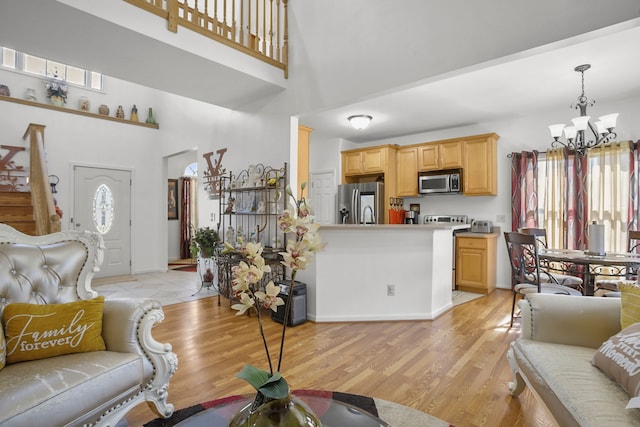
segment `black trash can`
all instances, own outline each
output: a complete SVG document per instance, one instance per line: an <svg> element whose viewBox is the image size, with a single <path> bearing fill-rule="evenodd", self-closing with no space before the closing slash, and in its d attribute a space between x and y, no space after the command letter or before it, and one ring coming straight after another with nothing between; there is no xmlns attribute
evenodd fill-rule
<svg viewBox="0 0 640 427"><path fill-rule="evenodd" d="M306 284L296 281L295 282L292 299L290 308L291 312L288 319L287 326L294 326L305 322L307 313L306 302ZM285 305L278 306L277 312L271 312L272 321L273 320L279 323L284 323L285 308L289 297L290 297L290 281L280 281L275 283L276 285L280 285L281 290L278 296L284 300Z"/></svg>

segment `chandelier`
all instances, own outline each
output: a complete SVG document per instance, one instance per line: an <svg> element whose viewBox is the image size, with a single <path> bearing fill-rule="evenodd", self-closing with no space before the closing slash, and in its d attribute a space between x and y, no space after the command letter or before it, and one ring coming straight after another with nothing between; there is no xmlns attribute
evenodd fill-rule
<svg viewBox="0 0 640 427"><path fill-rule="evenodd" d="M555 139L550 146L554 147L561 145L577 152L583 154L590 148L596 147L601 144L609 142L617 136L613 131L616 125L618 113L609 114L599 117L595 124L590 123L590 117L587 113L587 107L591 107L595 104L595 100L590 100L585 96L584 85L584 72L591 68L591 64L585 64L575 67L574 71L581 73L582 85L582 90L581 95L577 98L578 103L570 107L580 110L580 116L572 119L573 125L569 126L562 124L549 125L551 136ZM559 140L564 130L565 141ZM591 132L588 137L586 133L587 127Z"/></svg>

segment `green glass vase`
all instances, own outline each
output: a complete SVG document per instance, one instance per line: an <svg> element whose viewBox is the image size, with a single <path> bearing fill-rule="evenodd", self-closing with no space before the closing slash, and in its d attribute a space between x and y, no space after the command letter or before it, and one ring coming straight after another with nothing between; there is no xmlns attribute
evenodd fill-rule
<svg viewBox="0 0 640 427"><path fill-rule="evenodd" d="M254 402L251 402L244 406L232 419L229 423L229 427L319 427L322 425L319 419L307 405L299 399L289 394L286 398L268 401L260 406L253 410L252 409Z"/></svg>

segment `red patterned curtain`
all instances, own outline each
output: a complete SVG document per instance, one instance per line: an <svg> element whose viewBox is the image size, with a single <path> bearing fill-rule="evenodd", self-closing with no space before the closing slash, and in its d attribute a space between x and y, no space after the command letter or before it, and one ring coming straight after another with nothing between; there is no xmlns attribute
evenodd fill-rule
<svg viewBox="0 0 640 427"><path fill-rule="evenodd" d="M546 165L544 211L544 221L543 228L547 228L547 239L550 247L577 249L585 249L587 244L586 235L588 220L588 198L586 182L587 176L587 156L562 148L558 148L546 151Z"/></svg>
<svg viewBox="0 0 640 427"><path fill-rule="evenodd" d="M181 180L180 227L180 256L182 259L191 258L189 248L192 235L191 234L191 219L192 215L191 211L192 207L191 200L191 193L192 179L188 177L182 177Z"/></svg>
<svg viewBox="0 0 640 427"><path fill-rule="evenodd" d="M511 153L512 163L511 183L512 219L512 232L522 227L538 227L538 203L537 186L538 164L538 151L528 152Z"/></svg>
<svg viewBox="0 0 640 427"><path fill-rule="evenodd" d="M632 145L629 174L630 176L629 195L628 230L640 230L640 156L638 146L640 144L640 140Z"/></svg>

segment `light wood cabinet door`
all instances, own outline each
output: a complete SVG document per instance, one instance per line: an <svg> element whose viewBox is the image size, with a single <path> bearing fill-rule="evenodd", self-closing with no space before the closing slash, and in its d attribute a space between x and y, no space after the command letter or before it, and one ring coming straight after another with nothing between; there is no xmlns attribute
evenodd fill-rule
<svg viewBox="0 0 640 427"><path fill-rule="evenodd" d="M463 161L463 146L462 142L449 142L445 143L439 144L439 151L440 169L446 169L461 168Z"/></svg>
<svg viewBox="0 0 640 427"><path fill-rule="evenodd" d="M461 168L463 160L463 144L459 141L454 142L438 143L430 143L418 147L418 169L421 171L426 171Z"/></svg>
<svg viewBox="0 0 640 427"><path fill-rule="evenodd" d="M426 144L418 147L418 169L421 171L425 171L436 170L440 169L439 162L439 148L437 144Z"/></svg>
<svg viewBox="0 0 640 427"><path fill-rule="evenodd" d="M366 150L362 152L363 173L383 173L386 168L386 163L385 158L386 148L378 148Z"/></svg>
<svg viewBox="0 0 640 427"><path fill-rule="evenodd" d="M418 196L418 163L417 159L418 151L417 147L412 147L408 148L402 148L397 151L397 196L401 197L414 196Z"/></svg>
<svg viewBox="0 0 640 427"><path fill-rule="evenodd" d="M489 234L476 237L462 237L458 236L456 239L456 283L459 290L471 292L476 292L488 294L496 289L496 252L497 234Z"/></svg>
<svg viewBox="0 0 640 427"><path fill-rule="evenodd" d="M497 195L497 139L494 135L481 139L465 141L463 168L463 190L464 195Z"/></svg>
<svg viewBox="0 0 640 427"><path fill-rule="evenodd" d="M362 152L351 152L347 153L342 153L342 159L343 175L358 175L362 173Z"/></svg>

